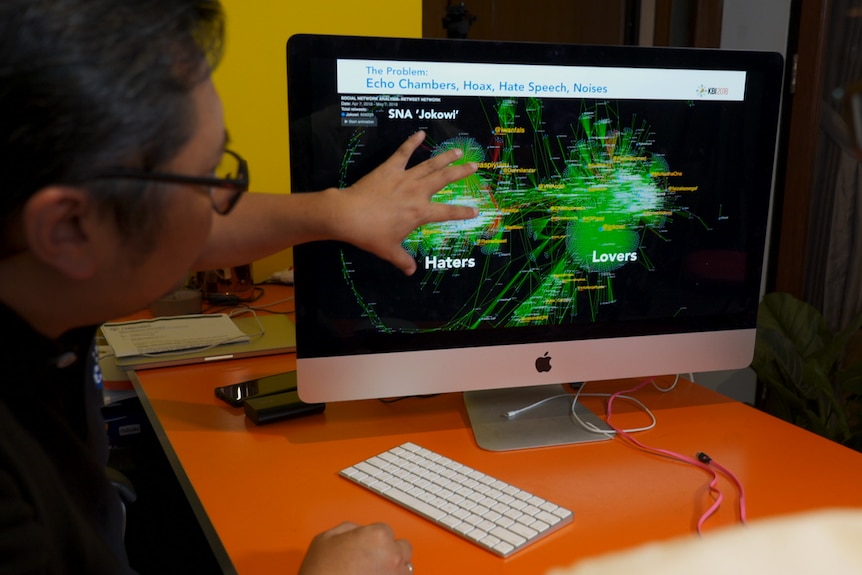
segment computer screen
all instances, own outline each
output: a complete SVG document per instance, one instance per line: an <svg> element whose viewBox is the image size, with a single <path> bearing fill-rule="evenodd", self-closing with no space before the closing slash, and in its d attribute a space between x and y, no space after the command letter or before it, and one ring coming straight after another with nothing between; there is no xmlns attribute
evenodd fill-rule
<svg viewBox="0 0 862 575"><path fill-rule="evenodd" d="M287 59L292 193L349 186L382 162L411 134L422 129L428 136L412 160L415 164L455 146L480 167L477 173L442 189L433 200L478 207L479 216L471 220L428 224L411 233L402 244L417 259L418 271L409 277L386 262L352 246L335 242L317 242L295 247L298 385L301 398L312 403L470 391L472 399L502 397L517 403L522 395L575 382L741 368L751 364L766 242L783 60L774 53L669 48L592 46L452 40L299 35L288 40Z"/></svg>

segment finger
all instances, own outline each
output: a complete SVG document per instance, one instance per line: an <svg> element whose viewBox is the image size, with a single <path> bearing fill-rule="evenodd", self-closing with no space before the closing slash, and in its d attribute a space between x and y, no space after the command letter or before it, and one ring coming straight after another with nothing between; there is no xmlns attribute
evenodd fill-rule
<svg viewBox="0 0 862 575"><path fill-rule="evenodd" d="M441 222L453 220L467 220L475 218L479 215L478 209L474 207L454 204L434 203L429 208L426 216L427 222Z"/></svg>
<svg viewBox="0 0 862 575"><path fill-rule="evenodd" d="M425 140L425 132L420 130L410 136L393 154L383 165L388 165L403 170L406 166L415 151Z"/></svg>
<svg viewBox="0 0 862 575"><path fill-rule="evenodd" d="M381 531L383 535L386 539L390 539L394 540L394 532L390 526L386 523L380 522L369 524L368 528L376 530Z"/></svg>
<svg viewBox="0 0 862 575"><path fill-rule="evenodd" d="M401 549L402 557L405 564L410 563L413 553L412 546L407 540L399 539L394 541Z"/></svg>
<svg viewBox="0 0 862 575"><path fill-rule="evenodd" d="M452 165L432 173L426 175L422 180L423 188L429 191L429 198L447 185L465 178L475 173L477 169L477 164L472 162L463 164Z"/></svg>
<svg viewBox="0 0 862 575"><path fill-rule="evenodd" d="M407 171L412 174L417 178L422 178L434 173L452 166L453 163L463 157L464 153L462 149L458 148L453 148L442 153L435 155L411 168Z"/></svg>
<svg viewBox="0 0 862 575"><path fill-rule="evenodd" d="M337 535L342 534L356 529L360 526L357 524L352 522L346 521L331 529L325 532L332 535Z"/></svg>
<svg viewBox="0 0 862 575"><path fill-rule="evenodd" d="M392 252L390 256L385 258L389 262L399 269L407 276L413 275L417 268L417 263L413 256L405 250L398 249Z"/></svg>

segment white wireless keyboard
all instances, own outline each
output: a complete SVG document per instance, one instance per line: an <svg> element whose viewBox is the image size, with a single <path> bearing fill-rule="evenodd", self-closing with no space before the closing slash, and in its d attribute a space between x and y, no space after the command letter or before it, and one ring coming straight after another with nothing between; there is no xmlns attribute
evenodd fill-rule
<svg viewBox="0 0 862 575"><path fill-rule="evenodd" d="M340 475L428 519L462 537L502 557L507 557L573 521L572 511L424 448L408 442L341 470Z"/></svg>

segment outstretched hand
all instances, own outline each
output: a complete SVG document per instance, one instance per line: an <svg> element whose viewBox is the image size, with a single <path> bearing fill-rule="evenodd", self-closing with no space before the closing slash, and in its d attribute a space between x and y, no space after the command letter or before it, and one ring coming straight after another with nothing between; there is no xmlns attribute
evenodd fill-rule
<svg viewBox="0 0 862 575"><path fill-rule="evenodd" d="M413 257L402 248L401 243L407 235L421 225L432 222L469 219L478 216L478 211L471 207L432 202L431 197L448 184L473 174L478 166L474 163L456 163L464 154L459 148L451 149L408 169L406 164L425 138L425 133L421 131L408 138L389 159L350 187L339 190L338 212L341 216L334 225L340 225L338 235L343 239L390 262L410 276L417 268Z"/></svg>

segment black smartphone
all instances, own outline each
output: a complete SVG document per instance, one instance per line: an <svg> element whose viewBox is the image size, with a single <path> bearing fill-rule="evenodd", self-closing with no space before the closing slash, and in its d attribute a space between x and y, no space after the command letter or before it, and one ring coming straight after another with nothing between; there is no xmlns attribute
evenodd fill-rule
<svg viewBox="0 0 862 575"><path fill-rule="evenodd" d="M306 415L310 415L323 412L326 407L324 403L317 403L311 404L303 402L299 397L296 390L251 398L243 403L246 415L254 424L258 425Z"/></svg>
<svg viewBox="0 0 862 575"><path fill-rule="evenodd" d="M230 385L215 388L215 395L220 399L235 407L242 407L247 399L296 390L297 384L296 371L294 370Z"/></svg>

